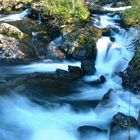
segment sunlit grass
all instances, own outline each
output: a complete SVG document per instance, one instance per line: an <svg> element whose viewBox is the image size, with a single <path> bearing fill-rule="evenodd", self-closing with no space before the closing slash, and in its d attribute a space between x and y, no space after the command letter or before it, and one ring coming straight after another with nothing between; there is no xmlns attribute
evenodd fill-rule
<svg viewBox="0 0 140 140"><path fill-rule="evenodd" d="M86 7L84 3L84 0L44 0L43 5L43 11L48 15L55 17L56 21L62 24L73 23L80 21L84 21L87 20L89 16L89 12Z"/></svg>

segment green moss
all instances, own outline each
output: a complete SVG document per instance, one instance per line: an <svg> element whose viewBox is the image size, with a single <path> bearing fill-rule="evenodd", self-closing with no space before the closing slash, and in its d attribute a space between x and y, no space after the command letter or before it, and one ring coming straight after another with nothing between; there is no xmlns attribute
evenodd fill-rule
<svg viewBox="0 0 140 140"><path fill-rule="evenodd" d="M84 0L55 0L56 1L52 0L45 0L43 4L43 8L44 14L48 15L53 16L58 23L63 24L70 24L74 23L88 20L89 16L89 12L84 4Z"/></svg>
<svg viewBox="0 0 140 140"><path fill-rule="evenodd" d="M140 1L138 0L131 0L130 2L132 6L132 8L130 9L128 9L122 12L124 24L129 26L133 25L140 24Z"/></svg>

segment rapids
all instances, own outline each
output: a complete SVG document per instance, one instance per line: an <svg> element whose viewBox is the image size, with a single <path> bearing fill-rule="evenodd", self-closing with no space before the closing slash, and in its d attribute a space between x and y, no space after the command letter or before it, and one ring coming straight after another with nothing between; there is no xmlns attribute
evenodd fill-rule
<svg viewBox="0 0 140 140"><path fill-rule="evenodd" d="M79 91L68 96L60 97L55 97L56 102L46 101L46 106L42 106L32 101L26 96L17 94L19 93L10 88L9 94L0 96L0 140L82 140L109 140L109 135L110 125L112 118L117 112L121 112L127 115L130 115L136 118L138 117L138 113L140 106L140 97L124 89L121 85L121 78L116 74L123 71L127 68L129 61L133 58L135 45L134 43L137 38L137 31L132 28L126 30L120 27L120 23L115 20L120 21L121 19L119 15L105 14L107 15L93 15L93 25L99 28L109 28L111 31L111 35L114 39L114 41L111 41L110 37L103 36L98 40L97 45L97 52L98 52L95 66L97 70L95 75L89 76L85 76L82 81L91 81L97 79L102 75L106 76L107 81L99 87L93 87L89 85L85 85L79 89ZM80 66L80 62L56 62L52 60L45 60L40 62L35 62L27 65L7 66L0 66L0 75L25 74L36 72L49 72L53 73L58 67L67 71L68 65ZM86 101L86 102L93 101L100 101L96 108L91 108L89 105L89 108L78 112L74 110L69 103L71 101L75 102ZM103 130L104 131L99 132L95 132L94 135L87 135L83 138L80 137L77 129L81 126L85 125L94 126ZM1 17L0 21L19 20L27 14L27 11L22 12L24 13ZM114 89L109 100L104 106L100 106L100 102L104 94L110 89ZM140 140L140 134L137 130L133 130L131 133L132 140ZM114 137L114 140L124 140L128 139L127 132ZM126 9L131 7L123 7L116 10ZM59 101L66 102L62 105L59 104ZM130 99L131 95L131 105L129 105ZM110 10L116 11L115 8Z"/></svg>

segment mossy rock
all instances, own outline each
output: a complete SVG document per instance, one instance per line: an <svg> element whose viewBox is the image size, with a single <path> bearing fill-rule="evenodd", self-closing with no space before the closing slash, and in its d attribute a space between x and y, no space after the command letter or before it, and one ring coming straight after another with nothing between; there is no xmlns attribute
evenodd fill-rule
<svg viewBox="0 0 140 140"><path fill-rule="evenodd" d="M96 43L99 37L101 37L102 33L102 31L94 27L95 26L86 25L85 27L80 29L81 30L75 30L64 36L64 40L65 40L64 44L62 48L66 53L68 55L76 59L81 60L87 59L91 59L97 57L95 56L96 54Z"/></svg>
<svg viewBox="0 0 140 140"><path fill-rule="evenodd" d="M19 0L0 0L0 12L3 13L11 13L13 11L22 10L26 8L27 3L31 3L36 0L23 0L25 1Z"/></svg>
<svg viewBox="0 0 140 140"><path fill-rule="evenodd" d="M21 31L16 27L7 23L1 23L0 26L0 34L3 34L7 36L13 37L19 39L23 39L24 37L24 35L22 31Z"/></svg>

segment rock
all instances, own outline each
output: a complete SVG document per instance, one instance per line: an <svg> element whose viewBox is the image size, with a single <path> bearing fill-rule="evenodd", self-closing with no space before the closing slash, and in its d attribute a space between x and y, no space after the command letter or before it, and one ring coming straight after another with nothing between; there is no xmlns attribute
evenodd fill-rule
<svg viewBox="0 0 140 140"><path fill-rule="evenodd" d="M79 78L83 76L84 74L81 68L77 66L70 66L69 64L68 69L68 71L72 74L79 76Z"/></svg>
<svg viewBox="0 0 140 140"><path fill-rule="evenodd" d="M65 79L69 79L73 80L81 78L83 76L83 72L80 67L74 66L68 66L68 71L63 70L61 69L57 69L56 72L57 75L64 78Z"/></svg>
<svg viewBox="0 0 140 140"><path fill-rule="evenodd" d="M96 42L101 35L101 30L98 29L92 26L88 25L85 26L85 27L80 30L75 30L71 32L68 34L64 35L64 41L65 39L63 46L60 48L65 52L67 56L71 57L77 60L78 60L95 59L96 57ZM90 39L89 37L90 35Z"/></svg>
<svg viewBox="0 0 140 140"><path fill-rule="evenodd" d="M115 37L110 37L110 41L115 42Z"/></svg>
<svg viewBox="0 0 140 140"><path fill-rule="evenodd" d="M20 47L19 39L18 41L17 39L5 36L4 36L0 34L0 59L11 59L24 58L24 53L19 49Z"/></svg>
<svg viewBox="0 0 140 140"><path fill-rule="evenodd" d="M66 57L65 53L61 51L62 50L58 48L60 47L54 42L52 42L48 45L47 52L47 57L51 59L60 59L58 60L66 59Z"/></svg>
<svg viewBox="0 0 140 140"><path fill-rule="evenodd" d="M5 14L9 13L8 14L12 12L25 10L26 9L28 8L28 4L34 1L35 0L23 0L25 1L19 0L5 0L7 1L1 0L0 3L0 13L5 13L3 14L7 13Z"/></svg>
<svg viewBox="0 0 140 140"><path fill-rule="evenodd" d="M90 82L86 82L89 84L93 86L97 86L103 84L106 80L107 79L103 76L102 76L98 79Z"/></svg>
<svg viewBox="0 0 140 140"><path fill-rule="evenodd" d="M96 109L101 108L103 108L108 107L109 103L111 103L112 98L112 94L113 90L111 89L110 89L106 92L108 93L105 93L101 100L99 102L96 108Z"/></svg>
<svg viewBox="0 0 140 140"><path fill-rule="evenodd" d="M69 77L69 73L67 77L65 74L61 74L66 72L61 70L59 70L59 74L57 73L49 73L51 74L43 73L37 73L20 75L12 76L14 77L4 84L0 85L0 91L1 89L1 88L8 89L12 89L17 91L21 91L19 93L23 95L26 95L33 100L33 99L39 101L37 100L45 101L46 103L46 99L51 98L51 100L55 100L54 96L67 96L71 94L76 92L78 87L79 87L79 84L77 80L70 76ZM44 92L45 91L47 92Z"/></svg>
<svg viewBox="0 0 140 140"><path fill-rule="evenodd" d="M18 39L22 39L24 36L23 32L21 31L16 27L7 23L1 23L0 26L0 34L3 34L7 36L14 37Z"/></svg>
<svg viewBox="0 0 140 140"><path fill-rule="evenodd" d="M104 28L106 29L102 29L102 36L110 36L111 34L111 33L110 29Z"/></svg>
<svg viewBox="0 0 140 140"><path fill-rule="evenodd" d="M138 125L137 121L134 117L128 116L122 113L118 112L119 113L115 114L112 120L111 125L110 132L110 136L116 135L117 134L122 131L129 131L129 129L133 128L138 129Z"/></svg>
<svg viewBox="0 0 140 140"><path fill-rule="evenodd" d="M137 93L140 93L140 43L137 44L137 49L134 56L131 61L130 60L129 66L126 70L126 72L124 72L120 73L120 75L122 78L122 84L124 87L134 91Z"/></svg>
<svg viewBox="0 0 140 140"><path fill-rule="evenodd" d="M138 121L138 125L140 126L140 111L139 109L139 113L137 121Z"/></svg>
<svg viewBox="0 0 140 140"><path fill-rule="evenodd" d="M21 21L15 21L11 23L13 25L17 27L21 30L22 30L25 35L25 37L21 40L20 41L20 48L24 53L26 58L33 59L46 59L47 57L47 49L51 41L52 41L59 36L60 36L60 31L58 31L57 27L49 25L45 22L38 24L34 21L28 18L25 18ZM62 54L61 50L59 51L56 47L53 51L55 50L57 53L58 51Z"/></svg>
<svg viewBox="0 0 140 140"><path fill-rule="evenodd" d="M94 60L85 60L81 61L81 69L83 70L84 74L91 75L93 75L95 72L96 71L94 62L92 61Z"/></svg>
<svg viewBox="0 0 140 140"><path fill-rule="evenodd" d="M85 139L86 137L86 139L94 136L94 137L98 135L101 135L101 133L106 133L106 131L96 127L92 126L84 125L86 126L80 126L77 130L80 136L80 138L81 138Z"/></svg>
<svg viewBox="0 0 140 140"><path fill-rule="evenodd" d="M66 77L70 76L70 73L68 71L60 69L56 69L56 74L59 76L66 76Z"/></svg>

